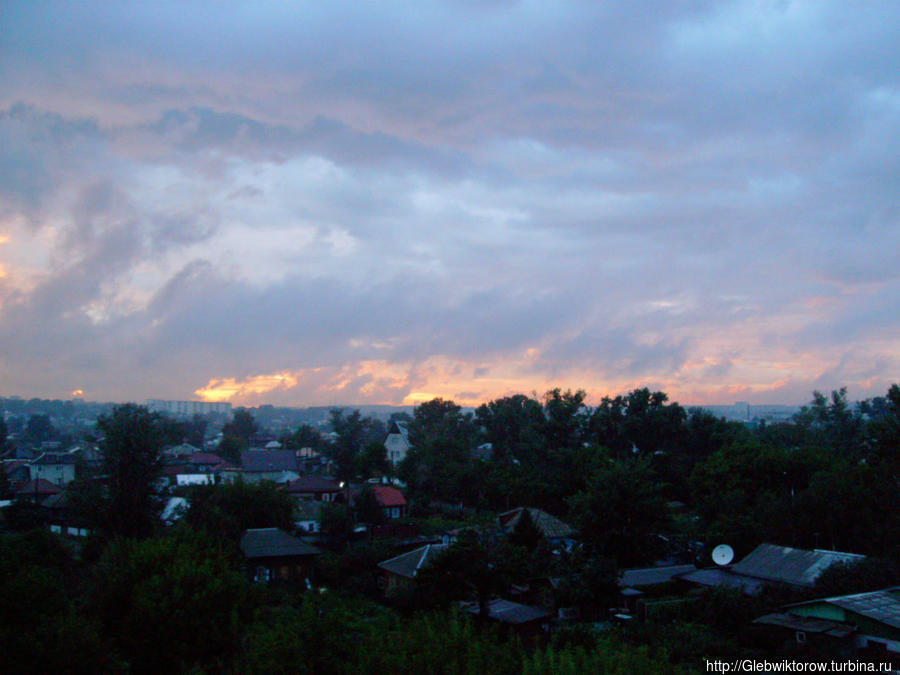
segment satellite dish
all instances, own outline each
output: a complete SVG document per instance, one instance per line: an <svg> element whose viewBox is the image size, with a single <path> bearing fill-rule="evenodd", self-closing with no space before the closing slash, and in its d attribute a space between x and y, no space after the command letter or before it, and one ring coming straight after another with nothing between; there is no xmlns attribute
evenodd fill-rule
<svg viewBox="0 0 900 675"><path fill-rule="evenodd" d="M717 545L712 552L712 559L715 564L721 566L729 564L734 559L734 551L729 545L725 544Z"/></svg>

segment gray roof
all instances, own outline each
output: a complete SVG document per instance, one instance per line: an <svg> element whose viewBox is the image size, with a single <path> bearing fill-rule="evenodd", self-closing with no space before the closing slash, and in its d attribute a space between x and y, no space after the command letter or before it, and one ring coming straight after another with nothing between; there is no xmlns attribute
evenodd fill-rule
<svg viewBox="0 0 900 675"><path fill-rule="evenodd" d="M620 583L622 586L633 587L648 586L667 583L672 581L680 575L687 574L696 570L695 565L690 564L682 565L624 570L620 576Z"/></svg>
<svg viewBox="0 0 900 675"><path fill-rule="evenodd" d="M764 582L760 580L735 574L725 568L703 568L681 575L680 579L703 586L714 587L720 586L739 589L747 595L757 595L763 590Z"/></svg>
<svg viewBox="0 0 900 675"><path fill-rule="evenodd" d="M424 546L379 563L378 567L394 574L408 578L416 578L418 570L432 562L440 554L449 547L445 544L429 544Z"/></svg>
<svg viewBox="0 0 900 675"><path fill-rule="evenodd" d="M504 599L496 599L488 602L489 618L508 624L521 624L533 621L546 619L551 616L542 609L509 601ZM480 610L479 602L469 602L460 604L462 609L470 613L478 614Z"/></svg>
<svg viewBox="0 0 900 675"><path fill-rule="evenodd" d="M315 547L310 545L278 528L246 529L240 541L240 548L246 558L257 558L316 555L321 552Z"/></svg>
<svg viewBox="0 0 900 675"><path fill-rule="evenodd" d="M241 452L241 463L245 472L270 473L286 471L298 472L298 465L296 455L293 450L250 450Z"/></svg>
<svg viewBox="0 0 900 675"><path fill-rule="evenodd" d="M833 597L796 604L789 607L800 607L825 603L839 607L845 610L889 626L896 629L900 629L900 586L864 593Z"/></svg>
<svg viewBox="0 0 900 675"><path fill-rule="evenodd" d="M823 634L837 638L844 638L855 633L855 627L840 622L791 614L773 613L758 618L753 621L754 624L770 625L813 634Z"/></svg>
<svg viewBox="0 0 900 675"><path fill-rule="evenodd" d="M543 536L549 539L556 538L564 538L573 536L575 532L573 528L566 523L542 510L534 508L526 508L532 520ZM508 533L513 532L521 517L524 507L521 507L499 514L498 518L501 526Z"/></svg>
<svg viewBox="0 0 900 675"><path fill-rule="evenodd" d="M74 455L67 453L44 453L32 461L32 464L45 465L57 465L76 464L76 458Z"/></svg>
<svg viewBox="0 0 900 675"><path fill-rule="evenodd" d="M854 562L864 559L862 555L825 550L805 550L762 543L742 560L730 567L733 573L764 580L811 588L820 574L831 565L838 562Z"/></svg>

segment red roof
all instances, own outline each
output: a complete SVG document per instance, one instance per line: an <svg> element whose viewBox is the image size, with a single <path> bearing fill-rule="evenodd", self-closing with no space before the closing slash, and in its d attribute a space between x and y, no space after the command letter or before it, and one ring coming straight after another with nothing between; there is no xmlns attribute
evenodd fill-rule
<svg viewBox="0 0 900 675"><path fill-rule="evenodd" d="M16 494L29 495L50 495L62 492L61 488L46 479L38 478L29 481L20 485L16 490Z"/></svg>
<svg viewBox="0 0 900 675"><path fill-rule="evenodd" d="M378 503L383 507L407 506L407 502L402 492L398 489L390 486L378 485L373 488Z"/></svg>

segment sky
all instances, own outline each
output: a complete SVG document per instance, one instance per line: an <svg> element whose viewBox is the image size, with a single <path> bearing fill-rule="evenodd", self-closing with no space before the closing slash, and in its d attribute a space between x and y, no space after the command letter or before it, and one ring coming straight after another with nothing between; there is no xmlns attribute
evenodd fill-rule
<svg viewBox="0 0 900 675"><path fill-rule="evenodd" d="M883 395L900 375L900 4L892 1L472 2L93 2L0 4L0 395L118 401L152 398L226 400L245 405L409 404L440 396L468 406L513 393L540 394L553 387L587 390L591 401L646 386L684 404L805 403L814 391L848 386L851 399Z"/></svg>

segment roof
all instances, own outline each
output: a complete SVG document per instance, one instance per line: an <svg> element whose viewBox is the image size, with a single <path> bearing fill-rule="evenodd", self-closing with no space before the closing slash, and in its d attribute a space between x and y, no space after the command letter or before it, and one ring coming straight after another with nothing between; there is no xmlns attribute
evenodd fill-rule
<svg viewBox="0 0 900 675"><path fill-rule="evenodd" d="M792 605L789 607L800 607L826 603L886 625L896 629L900 629L900 586L898 586L871 592L831 597Z"/></svg>
<svg viewBox="0 0 900 675"><path fill-rule="evenodd" d="M187 443L184 443L168 448L164 450L164 454L181 455L185 455L194 453L200 450L197 447Z"/></svg>
<svg viewBox="0 0 900 675"><path fill-rule="evenodd" d="M59 491L61 492L54 493L44 499L41 503L42 506L49 509L60 509L67 508L69 505L68 493L64 491Z"/></svg>
<svg viewBox="0 0 900 675"><path fill-rule="evenodd" d="M241 452L241 463L245 472L257 472L262 473L266 472L297 471L298 467L295 451L290 450L253 450Z"/></svg>
<svg viewBox="0 0 900 675"><path fill-rule="evenodd" d="M764 588L764 582L760 580L735 574L725 568L703 568L679 576L683 580L700 585L709 587L718 586L739 589L747 595L758 595Z"/></svg>
<svg viewBox="0 0 900 675"><path fill-rule="evenodd" d="M667 583L674 581L677 576L695 571L696 567L692 564L684 565L657 567L638 569L623 570L620 576L620 583L622 586L633 587L648 586Z"/></svg>
<svg viewBox="0 0 900 675"><path fill-rule="evenodd" d="M67 453L42 453L39 457L32 461L32 464L45 465L63 465L70 464L74 465L76 462L76 457Z"/></svg>
<svg viewBox="0 0 900 675"><path fill-rule="evenodd" d="M395 487L383 485L378 485L373 487L373 491L378 502L383 507L407 506L407 500L401 491Z"/></svg>
<svg viewBox="0 0 900 675"><path fill-rule="evenodd" d="M60 487L49 481L42 478L38 478L26 482L22 484L15 490L16 494L27 495L47 495L56 494L62 491Z"/></svg>
<svg viewBox="0 0 900 675"><path fill-rule="evenodd" d="M517 625L535 621L548 619L550 615L542 609L517 603L503 599L496 599L488 602L489 618L505 623ZM461 608L470 613L477 614L481 611L478 602L461 603Z"/></svg>
<svg viewBox="0 0 900 675"><path fill-rule="evenodd" d="M333 478L314 474L302 476L294 480L287 484L287 491L294 493L326 493L337 492L341 490L340 483Z"/></svg>
<svg viewBox="0 0 900 675"><path fill-rule="evenodd" d="M3 470L8 474L9 474L22 467L28 468L29 464L28 460L22 459L12 459L10 460L2 460L2 466Z"/></svg>
<svg viewBox="0 0 900 675"><path fill-rule="evenodd" d="M239 545L241 550L246 557L251 559L256 558L315 555L320 553L319 549L310 545L278 528L247 529L242 536Z"/></svg>
<svg viewBox="0 0 900 675"><path fill-rule="evenodd" d="M839 622L811 617L800 616L794 614L772 613L756 619L752 623L782 627L797 631L814 634L822 634L837 638L846 638L855 632L855 627Z"/></svg>
<svg viewBox="0 0 900 675"><path fill-rule="evenodd" d="M811 551L767 544L761 544L739 562L730 567L733 573L765 580L812 588L820 573L836 562L855 562L865 559L863 555L816 549Z"/></svg>
<svg viewBox="0 0 900 675"><path fill-rule="evenodd" d="M408 442L408 430L404 422L395 420L391 424L388 432L388 436L394 434L398 434L403 437L404 440Z"/></svg>
<svg viewBox="0 0 900 675"><path fill-rule="evenodd" d="M527 507L527 509L532 520L545 538L564 538L573 536L575 532L571 526L540 509ZM521 507L502 513L498 516L501 527L507 532L512 532L515 528L525 507Z"/></svg>
<svg viewBox="0 0 900 675"><path fill-rule="evenodd" d="M418 570L434 561L434 559L449 547L445 544L429 544L382 562L378 564L378 567L394 574L408 578L416 578Z"/></svg>
<svg viewBox="0 0 900 675"><path fill-rule="evenodd" d="M213 453L198 451L191 453L191 455L185 458L185 461L190 464L218 465L227 463L225 459Z"/></svg>
<svg viewBox="0 0 900 675"><path fill-rule="evenodd" d="M167 502L160 515L160 518L164 521L169 522L173 522L181 518L181 517L189 508L190 504L187 499L180 497L172 497Z"/></svg>

